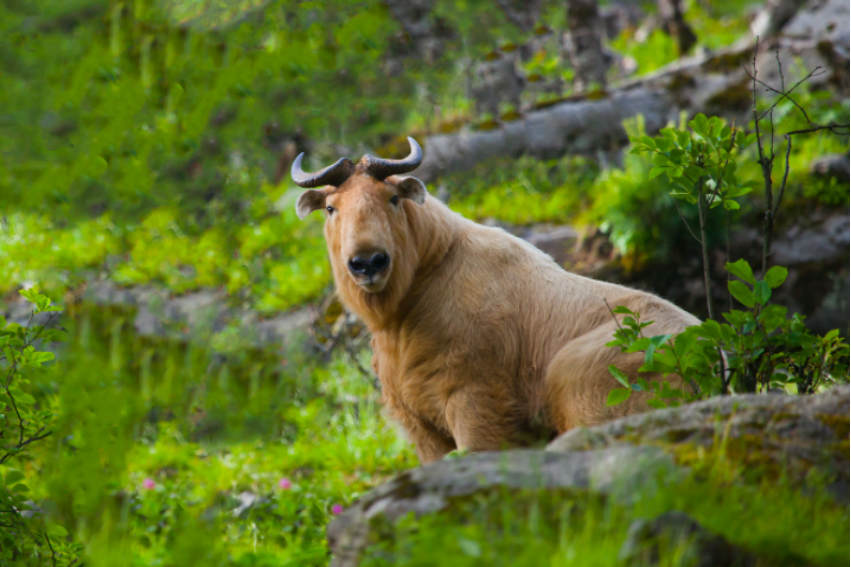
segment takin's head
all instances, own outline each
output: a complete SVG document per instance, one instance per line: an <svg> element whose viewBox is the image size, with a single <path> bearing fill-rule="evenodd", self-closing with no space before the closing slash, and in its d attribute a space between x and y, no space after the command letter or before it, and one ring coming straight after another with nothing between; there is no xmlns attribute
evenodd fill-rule
<svg viewBox="0 0 851 567"><path fill-rule="evenodd" d="M334 164L314 173L306 173L301 168L303 154L299 155L293 164L291 174L296 184L308 189L297 199L296 208L299 217L303 218L312 211L321 209L326 212L325 236L337 285L344 296L359 295L358 290L374 298L391 293L393 289L402 293L410 283L416 270L417 252L410 230L407 216L415 212L412 208L424 204L427 192L421 180L411 177L402 178L394 176L415 170L422 161L422 151L416 141L409 137L410 155L403 160L388 160L366 155L356 164L344 157Z"/></svg>

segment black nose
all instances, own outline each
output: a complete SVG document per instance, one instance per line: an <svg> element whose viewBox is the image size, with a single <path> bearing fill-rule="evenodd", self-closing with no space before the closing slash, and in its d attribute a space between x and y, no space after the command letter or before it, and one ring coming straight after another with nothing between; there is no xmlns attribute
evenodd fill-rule
<svg viewBox="0 0 851 567"><path fill-rule="evenodd" d="M351 272L357 275L364 275L370 277L384 269L389 263L389 258L387 254L381 253L377 253L372 255L369 259L359 256L354 257L349 261L348 265Z"/></svg>

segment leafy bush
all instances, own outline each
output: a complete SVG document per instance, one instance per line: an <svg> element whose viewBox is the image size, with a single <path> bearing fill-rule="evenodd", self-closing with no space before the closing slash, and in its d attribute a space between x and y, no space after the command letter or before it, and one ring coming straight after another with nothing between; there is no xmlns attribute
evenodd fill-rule
<svg viewBox="0 0 851 567"><path fill-rule="evenodd" d="M61 338L60 331L41 325L32 325L33 319L39 315L58 311L49 298L39 293L36 287L19 293L33 305L32 314L26 326L0 318L0 380L2 384L0 395L0 477L3 481L0 490L0 560L13 563L69 565L75 562L82 549L81 545L69 543L68 533L60 524L47 525L31 496L32 479L26 473L26 462L32 459L31 452L45 439L54 433L56 413L52 404L39 403L32 394L32 380L37 373L52 372L53 367L45 364L55 359L52 352L39 350L43 345ZM52 320L50 316L46 322L48 326Z"/></svg>
<svg viewBox="0 0 851 567"><path fill-rule="evenodd" d="M786 279L787 269L776 266L770 269L763 280L756 280L750 267L743 259L727 265L728 272L742 279L729 282L729 291L747 310L732 310L722 314L727 324L709 320L675 335L668 334L646 337L643 332L653 321L641 321L640 314L621 306L613 308L613 314L624 315L622 325L608 346L620 348L622 352L645 352L645 362L638 372L660 374L662 383L638 377L632 384L626 375L613 365L609 367L611 373L625 387L612 390L606 405L615 405L628 399L634 390L652 394L648 402L651 407L662 408L730 392L762 393L776 389L789 393L807 394L823 390L835 384L849 381L849 346L835 330L822 337L811 333L804 324L804 317L797 313L787 319L787 308L768 303L773 289L779 287ZM688 387L682 390L671 387L664 379L673 375L679 376Z"/></svg>
<svg viewBox="0 0 851 567"><path fill-rule="evenodd" d="M641 322L640 314L618 305L611 315L623 315L623 321L609 345L625 352L645 352L645 362L638 372L661 374L662 383L638 377L633 384L622 371L612 364L608 369L623 386L610 392L606 405L616 405L628 399L634 390L650 393L649 406L659 408L729 392L764 392L774 387L807 395L835 382L848 382L849 347L836 329L821 338L808 331L800 314L787 318L787 308L768 304L772 291L786 281L787 269L777 266L769 268L773 221L779 210L788 182L793 135L828 129L832 132L848 126L810 124L810 128L785 134L787 145L785 167L781 186L774 188L772 178L775 155L773 146L774 126L772 108L760 115L754 108L755 133L749 134L725 125L720 118L699 114L688 123L689 129L664 128L657 137L639 136L632 138L631 154L650 154L653 166L648 175L649 180L664 175L675 185L669 194L676 200L697 206L698 229L694 231L680 211L683 222L702 249L704 282L709 321L690 327L675 337L669 334L645 338L642 330L653 322ZM762 279L757 280L750 265L744 260L726 263L726 269L740 280L728 281L728 294L748 309L724 312L725 325L714 320L707 228L710 212L719 207L725 209L729 231L730 212L741 209L738 199L760 185L755 181L743 181L737 174L739 160L756 140L758 148L758 163L763 173L766 198L765 222L763 228ZM771 121L770 154L760 136L759 124L766 115ZM663 379L672 375L679 376L685 389L673 388ZM791 100L786 92L781 97Z"/></svg>

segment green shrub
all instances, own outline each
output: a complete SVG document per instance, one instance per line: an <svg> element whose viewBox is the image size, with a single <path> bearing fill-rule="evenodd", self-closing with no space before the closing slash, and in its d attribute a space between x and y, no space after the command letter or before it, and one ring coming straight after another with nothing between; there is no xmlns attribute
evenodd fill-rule
<svg viewBox="0 0 851 567"><path fill-rule="evenodd" d="M641 321L640 314L621 306L613 308L613 314L624 315L622 323L608 347L620 347L622 352L645 352L645 362L638 372L660 374L663 381L648 381L640 376L633 382L614 365L609 365L610 373L624 386L611 391L606 405L615 405L628 399L633 391L643 391L653 394L648 403L656 409L727 393L764 393L772 389L788 393L807 394L825 390L834 384L849 382L849 346L836 329L822 337L812 333L806 328L803 315L795 314L788 319L786 307L770 304L771 292L786 280L787 269L776 266L770 269L763 280L756 280L748 263L741 260L727 266L730 273L741 279L728 282L730 292L747 310L731 310L722 314L727 324L709 320L675 335L644 336L643 329L653 321ZM687 387L683 389L672 388L664 379L673 375L678 376Z"/></svg>
<svg viewBox="0 0 851 567"><path fill-rule="evenodd" d="M684 215L681 219L702 249L704 282L709 320L673 336L669 334L645 337L642 330L653 322L641 322L640 315L621 305L612 310L612 316L623 315L623 321L609 346L618 347L624 352L645 352L645 362L638 373L660 373L662 381L649 381L640 376L633 382L619 369L611 364L608 369L623 387L610 392L606 405L622 404L635 390L652 393L648 403L655 408L732 392L764 392L774 388L805 394L817 391L832 383L849 381L849 347L836 329L821 338L808 331L800 314L787 318L787 308L768 304L772 291L786 281L787 269L777 266L769 267L773 222L783 198L790 170L791 134L785 136L788 144L782 185L772 188L773 144L773 115L770 154L759 138L759 129L748 135L725 125L721 119L700 114L688 123L689 129L665 128L656 137L636 136L630 154L649 155L653 165L648 174L648 180L666 175L673 185L669 196L697 208L698 228L692 229ZM736 172L748 147L759 139L758 155L766 186L766 221L763 227L762 279L757 279L746 260L726 263L726 269L739 280L728 281L728 294L749 309L724 312L725 325L714 320L707 226L711 211L720 207L726 210L727 227L730 222L730 212L742 208L738 200L760 184L755 181L743 181ZM680 376L684 389L673 388L663 379L672 375ZM755 125L761 121L755 109Z"/></svg>
<svg viewBox="0 0 851 567"><path fill-rule="evenodd" d="M37 287L19 292L25 299L33 304L31 316L26 326L0 318L0 412L0 523L0 562L13 564L69 565L77 561L83 546L69 542L67 531L61 525L47 522L33 499L31 485L37 480L26 465L33 459L32 452L55 432L56 408L52 401L34 397L33 381L39 373L52 373L56 367L47 364L55 358L52 352L40 350L46 344L61 338L61 332L49 326L58 308L51 305L51 300L38 292ZM52 313L44 325L33 325L32 321L37 315Z"/></svg>

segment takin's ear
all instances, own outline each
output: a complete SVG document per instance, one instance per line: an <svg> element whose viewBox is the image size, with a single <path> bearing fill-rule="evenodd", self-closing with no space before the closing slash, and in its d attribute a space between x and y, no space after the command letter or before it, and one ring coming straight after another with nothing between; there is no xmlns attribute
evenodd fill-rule
<svg viewBox="0 0 851 567"><path fill-rule="evenodd" d="M296 205L296 211L299 218L303 219L314 210L325 208L325 203L327 195L335 189L331 185L318 190L310 189L301 194L297 200Z"/></svg>
<svg viewBox="0 0 851 567"><path fill-rule="evenodd" d="M425 184L415 177L401 177L391 176L386 180L397 188L400 197L412 200L419 205L423 204L428 193Z"/></svg>

